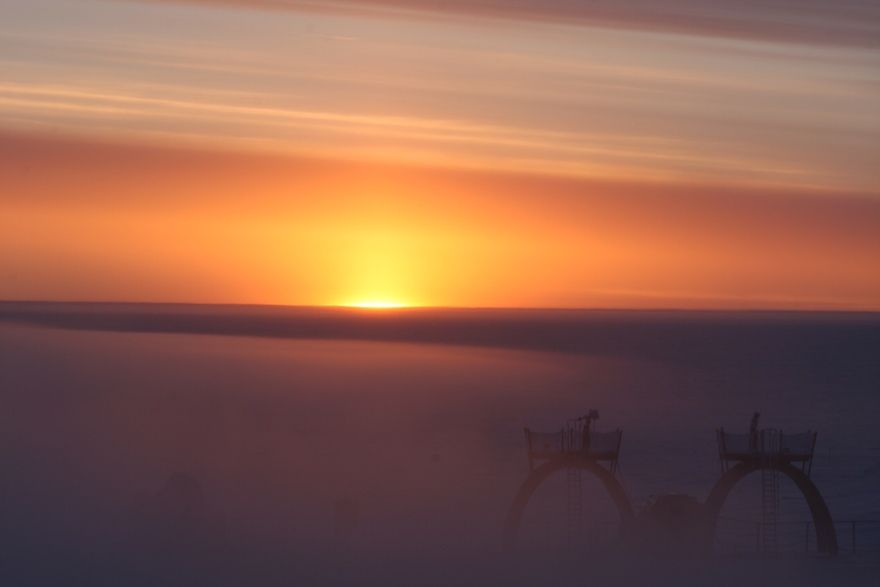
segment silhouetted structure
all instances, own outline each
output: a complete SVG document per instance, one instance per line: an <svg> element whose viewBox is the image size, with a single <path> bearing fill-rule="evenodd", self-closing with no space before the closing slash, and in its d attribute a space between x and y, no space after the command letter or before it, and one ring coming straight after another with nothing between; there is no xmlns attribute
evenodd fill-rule
<svg viewBox="0 0 880 587"><path fill-rule="evenodd" d="M676 495L660 496L636 522L631 503L616 476L622 436L621 429L602 434L594 431L592 424L599 414L592 409L587 415L571 421L559 432L541 433L525 429L530 473L518 490L505 521L504 531L505 547L510 549L515 546L521 519L531 497L542 483L557 471L568 471L568 498L569 520L580 515L580 486L580 473L586 471L597 477L610 495L620 515L621 535L635 544L663 543L694 551L711 551L719 514L728 496L739 481L755 471L762 473L762 547L767 553L776 551L776 521L779 499L778 473L784 475L793 481L805 498L812 514L818 552L835 556L838 551L836 531L827 505L810 477L817 434L812 431L796 434L785 434L779 429L758 429L759 413L754 414L748 434L733 434L718 428L717 435L722 474L703 504L688 496Z"/></svg>
<svg viewBox="0 0 880 587"><path fill-rule="evenodd" d="M835 556L838 551L836 531L828 508L818 489L810 478L817 433L812 431L795 434L786 434L776 429L758 429L760 414L755 412L748 434L735 434L726 432L723 428L717 430L719 457L722 468L722 475L711 491L705 505L709 531L713 537L718 515L727 497L739 481L754 472L760 471L762 478L762 518L761 547L768 552L776 552L776 540L777 513L779 501L778 474L783 474L793 481L803 495L810 509L816 533L818 552Z"/></svg>
<svg viewBox="0 0 880 587"><path fill-rule="evenodd" d="M525 433L530 469L530 474L519 489L505 521L505 546L510 549L515 546L522 516L530 498L545 480L558 471L565 470L569 472L568 483L569 522L580 516L580 473L585 471L594 475L600 480L615 503L620 515L622 528L627 528L634 519L632 507L624 489L615 476L623 433L620 429L605 433L598 433L593 430L592 422L598 418L598 412L590 410L588 414L570 421L565 428L553 433L539 433L526 428Z"/></svg>

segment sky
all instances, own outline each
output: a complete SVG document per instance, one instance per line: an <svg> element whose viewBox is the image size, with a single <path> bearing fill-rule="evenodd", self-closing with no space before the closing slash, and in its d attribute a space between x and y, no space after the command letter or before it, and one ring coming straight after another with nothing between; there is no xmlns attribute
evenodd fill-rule
<svg viewBox="0 0 880 587"><path fill-rule="evenodd" d="M354 0L350 2L282 0L0 0L0 299L349 305L354 304L537 307L880 309L880 5L856 0L751 0L734 4L717 0L619 0Z"/></svg>

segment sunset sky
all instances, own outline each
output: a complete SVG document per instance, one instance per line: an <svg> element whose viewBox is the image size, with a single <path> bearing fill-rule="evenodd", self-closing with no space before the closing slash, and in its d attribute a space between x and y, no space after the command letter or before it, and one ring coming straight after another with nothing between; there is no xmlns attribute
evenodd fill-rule
<svg viewBox="0 0 880 587"><path fill-rule="evenodd" d="M408 0L192 0L0 0L0 299L249 303L312 305L388 304L441 306L880 309L880 4L853 0L775 0L736 2L717 0Z"/></svg>

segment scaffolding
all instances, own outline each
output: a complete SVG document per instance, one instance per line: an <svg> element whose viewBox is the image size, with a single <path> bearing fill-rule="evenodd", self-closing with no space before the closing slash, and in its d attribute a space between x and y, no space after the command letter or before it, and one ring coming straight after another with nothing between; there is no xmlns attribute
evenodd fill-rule
<svg viewBox="0 0 880 587"><path fill-rule="evenodd" d="M795 434L786 434L777 429L758 429L760 414L756 412L752 419L749 432L745 434L728 433L722 428L717 430L718 449L722 472L726 473L732 464L745 463L757 465L761 475L761 515L760 530L758 534L758 546L761 551L770 555L778 553L778 532L780 501L779 469L784 465L799 464L802 472L809 477L811 472L817 434L812 431Z"/></svg>
<svg viewBox="0 0 880 587"><path fill-rule="evenodd" d="M585 536L584 525L583 505L582 476L580 469L572 468L566 469L566 490L567 536L569 547L573 547L583 544Z"/></svg>
<svg viewBox="0 0 880 587"><path fill-rule="evenodd" d="M761 552L775 553L786 546L786 523L779 520L780 498L780 480L783 476L792 481L807 503L812 519L805 527L805 547L809 552L811 536L815 535L815 552L834 557L839 551L837 531L826 502L810 477L817 435L813 430L791 435L777 429L758 429L759 414L755 413L748 433L730 433L721 428L717 429L718 454L722 473L701 505L697 530L697 540L708 552L716 538L717 523L728 496L741 480L753 473L761 473L761 519L755 521L754 541ZM566 474L566 509L570 547L584 537L582 474L592 475L602 483L620 515L621 538L637 546L647 539L660 543L681 538L674 524L657 536L648 531L637 517L617 474L622 434L621 429L599 434L592 426L599 414L591 410L587 415L570 421L558 431L546 433L524 429L530 472L517 491L504 522L505 549L515 548L520 525L525 511L534 493L547 479L564 470ZM856 541L856 527L854 522L851 529L854 552Z"/></svg>
<svg viewBox="0 0 880 587"><path fill-rule="evenodd" d="M761 476L762 498L761 521L761 550L766 553L774 555L778 553L778 537L777 530L779 514L780 497L779 492L779 475L773 461L778 453L779 441L779 432L775 430L763 430L760 436L762 446L761 453L762 465L760 470Z"/></svg>
<svg viewBox="0 0 880 587"><path fill-rule="evenodd" d="M592 423L600 417L596 410L589 410L586 415L570 420L557 432L546 433L533 431L527 428L524 430L526 438L530 470L534 471L537 462L561 459L585 459L590 461L607 463L607 468L612 474L616 473L623 432L619 429L608 432L597 432ZM572 466L566 467L566 514L568 543L572 547L582 545L586 537L583 510L582 470L572 462Z"/></svg>
<svg viewBox="0 0 880 587"><path fill-rule="evenodd" d="M565 427L556 432L549 433L532 431L528 428L524 429L527 446L530 470L535 470L536 462L568 457L578 457L606 463L612 473L616 473L622 439L622 431L618 429L607 432L597 432L591 423L598 418L598 412L592 410L586 415L569 421Z"/></svg>
<svg viewBox="0 0 880 587"><path fill-rule="evenodd" d="M722 427L716 431L722 472L726 472L732 463L758 461L767 465L778 463L799 464L802 472L810 477L817 435L814 431L792 434L788 434L775 429L754 430L747 434L728 433Z"/></svg>

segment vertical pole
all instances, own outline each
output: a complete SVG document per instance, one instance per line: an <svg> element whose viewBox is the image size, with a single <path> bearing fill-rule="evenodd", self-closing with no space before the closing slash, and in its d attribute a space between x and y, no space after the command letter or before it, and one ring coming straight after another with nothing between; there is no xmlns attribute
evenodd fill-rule
<svg viewBox="0 0 880 587"><path fill-rule="evenodd" d="M812 447L811 445L809 460L805 464L807 469L806 472L808 478L811 474L812 467L815 450L817 435L818 433L814 431L812 441Z"/></svg>

